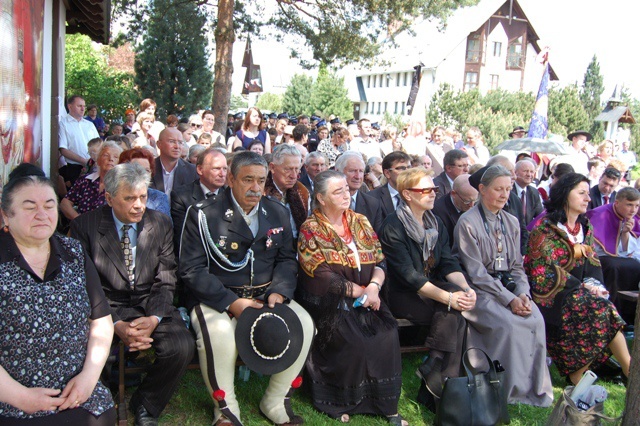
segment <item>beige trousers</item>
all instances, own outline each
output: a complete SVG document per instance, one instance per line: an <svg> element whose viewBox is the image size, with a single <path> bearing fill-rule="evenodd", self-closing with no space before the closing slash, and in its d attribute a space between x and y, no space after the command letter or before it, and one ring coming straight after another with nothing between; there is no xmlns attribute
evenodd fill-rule
<svg viewBox="0 0 640 426"><path fill-rule="evenodd" d="M196 347L198 352L201 371L211 397L216 390L223 390L225 394L223 408L214 397L215 408L214 413L214 424L224 412L227 417L235 416L234 422L240 424L240 410L236 397L234 387L235 365L238 353L235 343L235 330L237 322L235 318L230 318L226 312L221 313L201 303L191 311L191 322L196 333ZM307 357L315 330L313 321L308 313L294 301L290 301L289 306L296 314L301 322L303 330L303 343L300 355L290 367L282 372L272 376L260 404L260 410L276 424L289 422L289 418L285 406L285 400L290 389L292 381L300 374Z"/></svg>

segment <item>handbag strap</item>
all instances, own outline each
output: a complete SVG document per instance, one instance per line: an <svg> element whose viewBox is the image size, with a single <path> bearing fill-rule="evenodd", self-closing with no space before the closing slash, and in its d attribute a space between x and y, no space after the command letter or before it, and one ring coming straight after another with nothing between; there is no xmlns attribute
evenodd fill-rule
<svg viewBox="0 0 640 426"><path fill-rule="evenodd" d="M480 351L486 359L489 365L489 370L487 374L489 375L490 381L491 384L498 385L500 382L495 366L488 354L479 348L473 347L467 349L464 353L462 358L464 368L468 378L470 384L472 383L474 375L471 369L470 365L470 361L468 357L469 351L474 350Z"/></svg>

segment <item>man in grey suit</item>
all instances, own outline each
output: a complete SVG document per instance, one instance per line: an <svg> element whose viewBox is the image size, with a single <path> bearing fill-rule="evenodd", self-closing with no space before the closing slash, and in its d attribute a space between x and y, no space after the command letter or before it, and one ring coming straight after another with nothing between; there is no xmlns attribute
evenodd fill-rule
<svg viewBox="0 0 640 426"><path fill-rule="evenodd" d="M157 142L157 146L160 150L160 154L155 160L155 173L151 183L151 187L163 192L169 196L172 189L194 181L197 177L196 169L194 165L187 162L181 159L182 149L182 134L175 128L168 127L161 131Z"/></svg>
<svg viewBox="0 0 640 426"><path fill-rule="evenodd" d="M176 256L178 258L183 224L187 209L193 204L199 201L210 198L215 198L226 183L227 171L227 164L226 159L223 153L217 149L210 147L198 155L196 166L196 171L199 178L187 184L174 188L171 193L171 215L174 226L174 248Z"/></svg>
<svg viewBox="0 0 640 426"><path fill-rule="evenodd" d="M437 176L433 179L434 185L439 188L436 194L436 200L440 199L451 192L454 180L460 175L468 173L469 169L469 156L464 150L454 149L447 152L444 156L443 164L444 170Z"/></svg>
<svg viewBox="0 0 640 426"><path fill-rule="evenodd" d="M119 164L107 173L104 180L106 198L108 205L80 216L71 223L71 236L79 240L95 264L106 296L110 305L116 335L132 352L154 347L156 358L146 376L132 397L130 406L135 415L136 425L157 426L157 419L170 399L194 354L194 341L177 311L172 304L176 279L176 265L173 250L173 235L171 222L166 215L146 208L147 187L150 177L148 172L137 163Z"/></svg>
<svg viewBox="0 0 640 426"><path fill-rule="evenodd" d="M540 195L536 188L531 185L535 176L536 167L532 159L524 159L516 163L514 171L516 176L515 183L512 188L512 193L514 193L520 201L524 220L524 225L526 226L543 211L543 208Z"/></svg>
<svg viewBox="0 0 640 426"><path fill-rule="evenodd" d="M383 218L395 212L400 196L396 188L396 180L398 175L403 171L411 167L411 157L407 154L400 151L393 151L384 157L382 163L383 174L387 180L387 183L369 192L369 195L379 200L381 204Z"/></svg>
<svg viewBox="0 0 640 426"><path fill-rule="evenodd" d="M340 156L336 161L335 166L335 170L345 174L351 197L351 204L350 208L357 213L363 214L369 221L374 231L379 232L383 220L381 203L377 199L361 191L360 188L364 181L364 176L365 164L362 155L356 151L347 151Z"/></svg>

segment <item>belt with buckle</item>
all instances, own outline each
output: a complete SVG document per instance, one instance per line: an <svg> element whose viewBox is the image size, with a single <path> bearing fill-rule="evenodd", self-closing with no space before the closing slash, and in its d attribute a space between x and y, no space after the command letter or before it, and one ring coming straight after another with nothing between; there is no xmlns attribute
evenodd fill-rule
<svg viewBox="0 0 640 426"><path fill-rule="evenodd" d="M272 282L268 282L261 285L253 286L247 285L243 286L239 286L227 287L227 288L235 293L238 297L243 298L254 298L259 297L265 294L269 287Z"/></svg>

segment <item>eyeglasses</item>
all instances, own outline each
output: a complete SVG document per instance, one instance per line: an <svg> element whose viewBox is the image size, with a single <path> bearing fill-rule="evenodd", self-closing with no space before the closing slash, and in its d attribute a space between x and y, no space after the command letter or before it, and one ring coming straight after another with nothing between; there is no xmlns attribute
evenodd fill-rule
<svg viewBox="0 0 640 426"><path fill-rule="evenodd" d="M192 123L191 122L191 127L194 127L200 129L198 128L202 128L202 124Z"/></svg>
<svg viewBox="0 0 640 426"><path fill-rule="evenodd" d="M476 204L479 200L478 198L474 199L466 200L456 193L458 196L461 202L465 205L472 205Z"/></svg>
<svg viewBox="0 0 640 426"><path fill-rule="evenodd" d="M420 193L423 195L427 195L432 193L433 191L436 195L439 191L439 187L431 187L427 188L408 188L406 189L412 192Z"/></svg>
<svg viewBox="0 0 640 426"><path fill-rule="evenodd" d="M466 169L470 167L470 165L468 164L453 164L452 166L463 169Z"/></svg>

